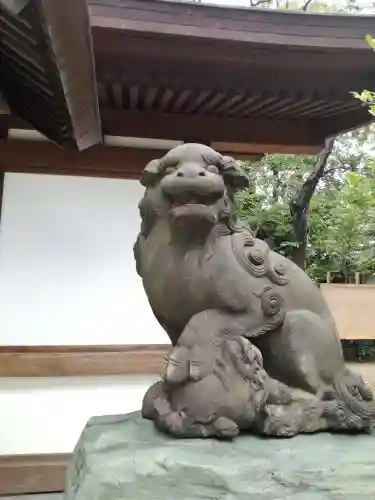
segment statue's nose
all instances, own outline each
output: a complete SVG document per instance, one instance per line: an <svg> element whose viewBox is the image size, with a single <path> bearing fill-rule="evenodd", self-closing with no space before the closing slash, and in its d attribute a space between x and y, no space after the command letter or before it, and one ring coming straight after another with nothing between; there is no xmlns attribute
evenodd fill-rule
<svg viewBox="0 0 375 500"><path fill-rule="evenodd" d="M200 176L198 177L203 177L207 174L206 173L205 169L199 165L195 163L183 163L178 169L176 175L179 177L194 178Z"/></svg>

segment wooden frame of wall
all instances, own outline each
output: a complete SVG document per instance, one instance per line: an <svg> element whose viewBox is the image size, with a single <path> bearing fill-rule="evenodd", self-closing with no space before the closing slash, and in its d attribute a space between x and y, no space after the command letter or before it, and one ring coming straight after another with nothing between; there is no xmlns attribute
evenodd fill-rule
<svg viewBox="0 0 375 500"><path fill-rule="evenodd" d="M163 367L165 359L172 346L163 344L156 345L145 344L147 345L109 345L45 346L0 346L0 378L5 377L75 377L133 375L159 374Z"/></svg>
<svg viewBox="0 0 375 500"><path fill-rule="evenodd" d="M51 493L63 491L66 471L71 454L39 454L37 455L0 455L0 495L14 495L36 493Z"/></svg>

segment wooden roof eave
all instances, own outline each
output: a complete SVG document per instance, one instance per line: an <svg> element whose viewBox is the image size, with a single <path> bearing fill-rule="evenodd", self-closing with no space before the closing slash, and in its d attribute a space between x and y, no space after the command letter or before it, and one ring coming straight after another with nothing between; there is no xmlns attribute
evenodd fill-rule
<svg viewBox="0 0 375 500"><path fill-rule="evenodd" d="M155 0L88 0L99 88L103 129L105 134L151 137L159 136L184 140L193 133L203 141L261 144L264 152L276 146L284 151L302 152L304 148L321 148L326 137L368 122L368 114L349 93L370 86L375 74L375 60L365 41L365 34L375 32L375 16L327 15L216 6L181 1Z"/></svg>
<svg viewBox="0 0 375 500"><path fill-rule="evenodd" d="M104 142L102 136L89 17L85 0L69 0L62 2L56 2L52 0L26 0L20 10L13 10L0 3L0 21L3 26L3 35L0 39L0 56L2 60L2 79L0 84L12 112L60 146L72 146L79 150Z"/></svg>
<svg viewBox="0 0 375 500"><path fill-rule="evenodd" d="M44 35L47 39L51 57L56 67L58 77L71 124L74 138L78 149L82 150L94 145L103 143L93 51L90 22L86 0L66 0L62 1L48 0L34 0L38 10Z"/></svg>
<svg viewBox="0 0 375 500"><path fill-rule="evenodd" d="M314 49L323 49L362 50L367 46L364 39L367 33L375 30L375 16L358 15L306 13L297 11L267 10L203 4L186 1L165 0L96 0L88 0L92 28L107 28L136 33L141 32L150 35L171 35L193 40L240 42L246 44L279 47L288 47Z"/></svg>

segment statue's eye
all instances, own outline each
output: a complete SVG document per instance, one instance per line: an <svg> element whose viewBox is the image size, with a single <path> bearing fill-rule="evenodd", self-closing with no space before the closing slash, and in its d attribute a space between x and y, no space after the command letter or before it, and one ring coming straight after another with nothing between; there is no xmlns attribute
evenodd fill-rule
<svg viewBox="0 0 375 500"><path fill-rule="evenodd" d="M178 366L182 363L177 359L172 357L170 357L168 361L173 365Z"/></svg>
<svg viewBox="0 0 375 500"><path fill-rule="evenodd" d="M164 175L168 175L174 173L176 171L176 167L170 166L171 167L167 167L164 173L166 174Z"/></svg>
<svg viewBox="0 0 375 500"><path fill-rule="evenodd" d="M218 168L214 165L211 164L206 167L206 169L207 171L214 174L219 174L219 172Z"/></svg>

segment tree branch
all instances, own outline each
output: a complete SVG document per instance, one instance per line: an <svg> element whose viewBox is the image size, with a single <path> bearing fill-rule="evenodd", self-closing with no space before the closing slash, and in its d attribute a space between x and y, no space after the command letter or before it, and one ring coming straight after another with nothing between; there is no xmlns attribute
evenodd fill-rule
<svg viewBox="0 0 375 500"><path fill-rule="evenodd" d="M310 6L315 0L306 0L306 1L301 8L302 11L307 11Z"/></svg>
<svg viewBox="0 0 375 500"><path fill-rule="evenodd" d="M334 139L330 138L325 141L325 146L318 156L313 169L296 194L291 200L289 205L293 223L294 237L298 245L293 254L293 261L303 269L305 265L308 229L308 211L310 202L318 184L319 180L323 177L329 156L332 151L334 143Z"/></svg>
<svg viewBox="0 0 375 500"><path fill-rule="evenodd" d="M256 7L260 5L269 4L271 0L250 0L250 6L252 7Z"/></svg>
<svg viewBox="0 0 375 500"><path fill-rule="evenodd" d="M332 151L335 139L334 138L330 138L325 141L325 146L319 154L316 162L312 171L304 182L294 198L291 203L295 206L297 206L300 208L307 207L314 193L318 183L325 173L325 169L329 156Z"/></svg>

